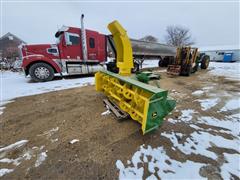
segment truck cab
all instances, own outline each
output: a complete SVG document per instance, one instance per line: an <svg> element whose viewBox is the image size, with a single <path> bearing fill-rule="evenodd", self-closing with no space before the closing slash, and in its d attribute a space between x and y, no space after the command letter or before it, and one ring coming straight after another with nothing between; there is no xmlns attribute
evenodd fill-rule
<svg viewBox="0 0 240 180"><path fill-rule="evenodd" d="M106 35L90 30L83 30L83 33L81 28L63 26L56 32L55 36L57 40L56 44L49 44L27 45L21 46L22 58L23 61L22 66L26 75L30 75L34 81L47 81L52 80L57 73L63 75L90 74L105 68L104 64L107 59L107 39ZM84 44L86 46L83 48Z"/></svg>

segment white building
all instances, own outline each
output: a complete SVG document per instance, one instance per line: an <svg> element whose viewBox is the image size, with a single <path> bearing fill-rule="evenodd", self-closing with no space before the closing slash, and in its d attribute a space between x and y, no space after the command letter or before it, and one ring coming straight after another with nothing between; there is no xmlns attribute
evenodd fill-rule
<svg viewBox="0 0 240 180"><path fill-rule="evenodd" d="M204 53L210 56L210 60L213 61L218 61L229 62L240 61L240 46L211 46L209 47L205 47L199 48L200 52L203 53Z"/></svg>

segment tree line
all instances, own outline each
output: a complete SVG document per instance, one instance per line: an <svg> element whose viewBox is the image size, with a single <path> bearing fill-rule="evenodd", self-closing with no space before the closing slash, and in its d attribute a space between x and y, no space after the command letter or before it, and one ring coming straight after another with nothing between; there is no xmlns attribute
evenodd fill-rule
<svg viewBox="0 0 240 180"><path fill-rule="evenodd" d="M189 29L181 26L168 26L166 29L165 42L166 44L174 46L189 46L195 44L195 43L191 35L191 33ZM139 39L141 40L151 42L159 42L158 38L155 37L151 35L147 35L142 38Z"/></svg>

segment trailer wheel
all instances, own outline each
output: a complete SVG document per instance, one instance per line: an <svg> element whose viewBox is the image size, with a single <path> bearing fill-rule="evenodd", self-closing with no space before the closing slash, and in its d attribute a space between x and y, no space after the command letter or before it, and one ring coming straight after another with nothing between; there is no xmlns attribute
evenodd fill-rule
<svg viewBox="0 0 240 180"><path fill-rule="evenodd" d="M119 71L118 67L116 66L116 62L109 62L107 65L107 70L115 73L118 73Z"/></svg>
<svg viewBox="0 0 240 180"><path fill-rule="evenodd" d="M161 67L166 67L170 64L172 63L170 63L171 57L167 56L163 58L161 58L159 59L158 66Z"/></svg>
<svg viewBox="0 0 240 180"><path fill-rule="evenodd" d="M163 67L164 65L163 64L163 60L161 59L159 59L158 63L158 67Z"/></svg>
<svg viewBox="0 0 240 180"><path fill-rule="evenodd" d="M36 82L40 82L51 81L54 77L54 69L49 65L45 63L36 63L32 65L29 69L29 73L32 79Z"/></svg>
<svg viewBox="0 0 240 180"><path fill-rule="evenodd" d="M201 69L207 69L209 65L210 59L211 58L207 55L205 55L202 57L201 64Z"/></svg>

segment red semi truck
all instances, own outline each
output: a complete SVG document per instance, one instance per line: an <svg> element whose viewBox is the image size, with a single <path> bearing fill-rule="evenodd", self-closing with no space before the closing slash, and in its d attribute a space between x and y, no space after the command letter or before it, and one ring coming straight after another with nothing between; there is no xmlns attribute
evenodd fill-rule
<svg viewBox="0 0 240 180"><path fill-rule="evenodd" d="M21 49L22 56L22 66L26 76L30 75L33 80L40 82L52 80L56 74L65 75L88 74L94 73L102 69L106 69L116 71L116 61L107 61L111 56L113 60L116 55L116 52L113 40L111 35L105 35L95 31L84 29L83 18L82 14L81 23L81 28L71 27L64 26L57 31L55 35L57 39L57 44L22 45ZM151 58L158 59L174 57L176 53L176 48L162 44L135 40L131 39L133 50L133 55L135 60L134 65L134 71L138 70L143 59L149 59Z"/></svg>

